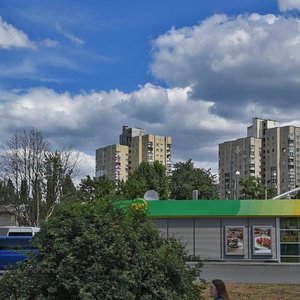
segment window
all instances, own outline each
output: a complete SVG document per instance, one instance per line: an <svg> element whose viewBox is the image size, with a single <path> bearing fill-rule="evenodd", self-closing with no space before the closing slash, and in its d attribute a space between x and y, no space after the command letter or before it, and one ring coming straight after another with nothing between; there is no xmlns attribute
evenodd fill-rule
<svg viewBox="0 0 300 300"><path fill-rule="evenodd" d="M284 262L300 262L300 218L281 218L280 221L280 241L281 257L281 261Z"/></svg>

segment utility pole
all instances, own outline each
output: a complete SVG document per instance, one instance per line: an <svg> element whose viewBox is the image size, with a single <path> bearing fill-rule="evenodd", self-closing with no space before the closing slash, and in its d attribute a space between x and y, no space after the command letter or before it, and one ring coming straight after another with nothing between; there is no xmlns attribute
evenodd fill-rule
<svg viewBox="0 0 300 300"><path fill-rule="evenodd" d="M240 171L236 171L235 173L234 188L234 200L237 200L237 190L238 178L240 174Z"/></svg>

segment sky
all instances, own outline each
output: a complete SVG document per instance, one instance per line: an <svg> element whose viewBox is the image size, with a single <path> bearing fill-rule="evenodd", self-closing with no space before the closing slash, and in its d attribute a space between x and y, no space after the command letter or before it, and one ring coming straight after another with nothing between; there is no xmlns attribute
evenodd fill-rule
<svg viewBox="0 0 300 300"><path fill-rule="evenodd" d="M94 175L95 165L95 149L118 142L123 125L144 128L148 133L173 137L172 162L184 161L191 158L197 167L210 168L214 174L218 171L218 144L244 136L253 117L265 118L280 121L282 125L300 125L300 0L212 0L208 1L190 0L154 0L148 1L138 0L59 0L0 0L0 139L3 144L17 130L33 128L42 132L55 148L71 147L81 154L82 175Z"/></svg>

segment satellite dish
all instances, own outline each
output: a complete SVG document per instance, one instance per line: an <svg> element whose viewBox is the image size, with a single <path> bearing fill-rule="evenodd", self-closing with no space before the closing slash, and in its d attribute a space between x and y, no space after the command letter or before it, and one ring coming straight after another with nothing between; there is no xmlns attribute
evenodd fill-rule
<svg viewBox="0 0 300 300"><path fill-rule="evenodd" d="M154 190L149 190L144 194L143 198L146 200L159 200L159 198L158 193Z"/></svg>

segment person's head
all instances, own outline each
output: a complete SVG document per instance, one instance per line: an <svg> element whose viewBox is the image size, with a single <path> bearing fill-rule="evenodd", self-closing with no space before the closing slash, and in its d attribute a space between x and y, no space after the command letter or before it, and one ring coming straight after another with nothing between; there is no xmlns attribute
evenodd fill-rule
<svg viewBox="0 0 300 300"><path fill-rule="evenodd" d="M224 299L225 300L229 300L229 298L227 292L226 287L223 281L219 279L214 279L211 284L210 287L210 293L213 298L215 298L218 296Z"/></svg>

